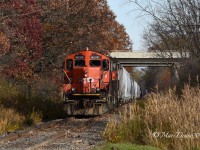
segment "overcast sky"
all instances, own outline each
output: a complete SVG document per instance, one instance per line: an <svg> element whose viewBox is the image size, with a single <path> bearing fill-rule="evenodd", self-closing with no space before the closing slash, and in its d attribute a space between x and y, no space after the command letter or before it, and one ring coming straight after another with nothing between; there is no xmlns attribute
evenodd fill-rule
<svg viewBox="0 0 200 150"><path fill-rule="evenodd" d="M139 15L137 11L132 11L137 7L132 3L133 4L127 3L127 0L108 0L108 4L109 4L111 10L113 10L113 11L117 17L117 20L119 23L124 25L126 29L126 31L129 35L130 36L132 41L133 41L133 50L140 50L144 49L143 45L142 44L142 38L141 36L145 26L144 21L142 24L141 18L138 18Z"/></svg>

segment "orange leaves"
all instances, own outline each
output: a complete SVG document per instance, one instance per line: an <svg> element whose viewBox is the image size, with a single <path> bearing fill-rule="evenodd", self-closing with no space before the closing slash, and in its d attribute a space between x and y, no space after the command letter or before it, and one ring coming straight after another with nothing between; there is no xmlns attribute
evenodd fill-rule
<svg viewBox="0 0 200 150"><path fill-rule="evenodd" d="M51 49L55 47L57 51L61 51L62 54L66 46L70 50L79 50L88 47L97 51L101 51L109 49L114 49L115 45L113 41L113 38L117 39L117 42L119 49L128 49L131 47L131 43L125 30L123 26L118 23L115 19L116 18L113 12L109 8L108 3L104 0L90 0L84 1L80 0L72 1L62 1L62 5L59 5L60 1L56 2L57 3L55 6L55 0L51 0L45 3L48 3L44 6L47 13L43 13L45 20L43 26L45 33L44 43L46 48L51 47L50 51L54 51ZM60 41L58 42L52 42L54 41Z"/></svg>
<svg viewBox="0 0 200 150"><path fill-rule="evenodd" d="M43 29L46 31L52 31L55 27L55 26L49 23L44 23L43 25Z"/></svg>
<svg viewBox="0 0 200 150"><path fill-rule="evenodd" d="M0 56L5 54L9 51L10 47L10 41L7 37L3 32L0 32Z"/></svg>

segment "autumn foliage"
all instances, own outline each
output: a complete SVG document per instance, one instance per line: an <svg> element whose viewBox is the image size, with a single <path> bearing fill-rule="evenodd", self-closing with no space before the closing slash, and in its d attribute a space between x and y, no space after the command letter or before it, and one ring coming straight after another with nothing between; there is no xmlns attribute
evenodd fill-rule
<svg viewBox="0 0 200 150"><path fill-rule="evenodd" d="M105 52L105 50L120 49L131 49L132 44L128 35L125 31L124 26L120 24L116 21L116 17L112 11L110 10L106 0L89 0L85 1L79 0L74 1L70 0L57 1L53 0L49 0L42 3L41 2L43 10L42 19L44 33L43 38L44 54L46 58L51 61L54 65L59 66L62 62L59 58L63 58L66 54L88 48L95 51L101 52Z"/></svg>
<svg viewBox="0 0 200 150"><path fill-rule="evenodd" d="M2 15L3 14L1 26L1 42L3 46L2 53L10 56L7 64L4 64L5 72L7 76L10 76L25 80L30 80L30 77L33 75L34 71L35 64L40 57L42 53L42 45L41 47L42 39L42 27L40 19L40 9L36 1L36 0L16 0L12 1L5 2L0 5Z"/></svg>
<svg viewBox="0 0 200 150"><path fill-rule="evenodd" d="M110 9L106 0L88 0L86 1L78 0L13 0L11 1L1 1L0 6L0 79L5 80L5 84L0 83L0 106L1 111L10 114L9 112L22 114L23 118L29 118L34 114L43 116L62 116L62 95L60 89L62 82L62 64L65 56L70 53L84 49L88 47L92 50L105 53L106 50L119 49L131 49L132 44L128 35L125 31L124 26L118 23L115 15ZM10 87L17 88L18 92L13 94L12 95ZM51 112L52 108L56 108L57 109ZM16 120L21 117L16 116Z"/></svg>

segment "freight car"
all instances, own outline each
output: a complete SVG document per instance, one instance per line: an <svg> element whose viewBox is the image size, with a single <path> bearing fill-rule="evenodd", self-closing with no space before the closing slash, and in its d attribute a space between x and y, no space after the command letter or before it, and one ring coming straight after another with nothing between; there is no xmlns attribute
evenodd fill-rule
<svg viewBox="0 0 200 150"><path fill-rule="evenodd" d="M64 82L63 86L64 108L65 112L69 115L100 115L116 107L120 104L134 99L140 97L141 93L140 88L136 81L133 80L129 74L120 64L109 57L100 53L95 52L91 50L84 50L67 56L64 61Z"/></svg>

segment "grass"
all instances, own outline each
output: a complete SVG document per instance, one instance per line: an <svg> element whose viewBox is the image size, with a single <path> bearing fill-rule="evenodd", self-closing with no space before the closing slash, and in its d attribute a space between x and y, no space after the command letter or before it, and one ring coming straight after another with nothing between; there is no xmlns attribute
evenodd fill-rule
<svg viewBox="0 0 200 150"><path fill-rule="evenodd" d="M96 150L160 150L160 149L150 146L137 145L128 143L120 143L116 144L108 143L106 144L105 144L102 146L100 146L93 149Z"/></svg>
<svg viewBox="0 0 200 150"><path fill-rule="evenodd" d="M131 105L127 106L119 113L120 115L115 118L110 120L106 127L104 135L107 141L115 143L120 142L127 142L139 144L143 144L152 145L159 148L164 149L168 149L181 150L185 149L190 150L196 150L200 149L200 136L195 138L195 133L198 134L200 133L200 125L199 127L200 119L200 87L193 88L187 85L184 86L182 97L177 97L174 91L170 90L165 93L154 93L150 94L146 100L147 101L137 102Z"/></svg>

